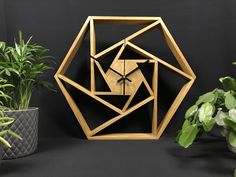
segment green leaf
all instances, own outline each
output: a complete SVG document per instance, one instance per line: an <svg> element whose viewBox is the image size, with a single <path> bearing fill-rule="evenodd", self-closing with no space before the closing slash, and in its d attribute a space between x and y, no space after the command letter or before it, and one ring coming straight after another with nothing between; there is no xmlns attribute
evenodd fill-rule
<svg viewBox="0 0 236 177"><path fill-rule="evenodd" d="M230 131L228 139L229 144L234 147L236 147L236 132L232 131Z"/></svg>
<svg viewBox="0 0 236 177"><path fill-rule="evenodd" d="M208 121L203 123L203 127L204 131L209 132L212 130L215 124L215 120L212 118L211 117Z"/></svg>
<svg viewBox="0 0 236 177"><path fill-rule="evenodd" d="M215 94L213 92L210 92L206 93L204 95L200 96L196 103L196 105L200 105L201 103L212 102L215 100Z"/></svg>
<svg viewBox="0 0 236 177"><path fill-rule="evenodd" d="M198 106L196 105L191 106L186 112L185 115L185 119L186 119L193 116L197 111L198 110Z"/></svg>
<svg viewBox="0 0 236 177"><path fill-rule="evenodd" d="M236 121L236 109L233 109L229 110L229 115L230 119L234 121L235 123Z"/></svg>
<svg viewBox="0 0 236 177"><path fill-rule="evenodd" d="M234 122L234 121L229 118L231 117L226 117L224 120L225 124L229 127L234 131L236 132L236 122Z"/></svg>
<svg viewBox="0 0 236 177"><path fill-rule="evenodd" d="M188 148L193 142L196 138L197 135L199 131L197 125L195 124L193 125L191 125L186 128L182 130L181 134L178 139L178 144L183 147L186 148Z"/></svg>
<svg viewBox="0 0 236 177"><path fill-rule="evenodd" d="M228 91L225 95L225 104L226 108L230 110L231 109L236 108L236 100L233 95L231 95Z"/></svg>
<svg viewBox="0 0 236 177"><path fill-rule="evenodd" d="M10 148L11 148L11 146L7 140L6 140L2 137L0 137L0 142L1 142L6 146Z"/></svg>
<svg viewBox="0 0 236 177"><path fill-rule="evenodd" d="M219 110L214 118L217 124L217 125L222 126L224 126L225 125L224 118L226 118L228 115L224 112Z"/></svg>
<svg viewBox="0 0 236 177"><path fill-rule="evenodd" d="M184 129L191 125L191 122L189 120L185 120L182 126L182 129Z"/></svg>
<svg viewBox="0 0 236 177"><path fill-rule="evenodd" d="M177 131L176 142L179 142L179 137L181 136L182 132L182 130L178 130L180 131Z"/></svg>
<svg viewBox="0 0 236 177"><path fill-rule="evenodd" d="M199 109L199 115L198 113L199 118L200 123L201 122L205 122L205 123L209 121L212 117L212 116L214 113L214 108L211 104L207 102L208 103L204 103Z"/></svg>
<svg viewBox="0 0 236 177"><path fill-rule="evenodd" d="M0 117L0 127L9 125L13 123L14 121L14 119L9 117Z"/></svg>
<svg viewBox="0 0 236 177"><path fill-rule="evenodd" d="M7 69L5 69L5 73L7 76L11 76L11 74L9 70Z"/></svg>
<svg viewBox="0 0 236 177"><path fill-rule="evenodd" d="M21 136L20 136L14 132L10 130L8 130L8 134L20 140L23 140Z"/></svg>
<svg viewBox="0 0 236 177"><path fill-rule="evenodd" d="M219 79L220 81L223 85L224 90L229 91L234 90L232 91L236 91L236 80L234 78L227 76L228 77L223 77Z"/></svg>

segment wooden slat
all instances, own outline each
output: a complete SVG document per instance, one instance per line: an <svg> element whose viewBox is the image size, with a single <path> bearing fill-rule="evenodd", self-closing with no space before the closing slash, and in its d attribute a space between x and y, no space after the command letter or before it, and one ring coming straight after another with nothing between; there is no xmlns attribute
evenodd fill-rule
<svg viewBox="0 0 236 177"><path fill-rule="evenodd" d="M73 99L67 91L66 89L62 83L57 76L58 75L55 75L55 79L62 92L71 108L74 114L82 128L87 138L88 138L88 133L91 131L87 123L86 122L84 117L77 106Z"/></svg>
<svg viewBox="0 0 236 177"><path fill-rule="evenodd" d="M87 33L89 25L90 19L89 17L88 17L81 29L72 45L69 50L64 59L57 72L55 73L58 74L64 74L66 71L73 58L78 50L84 38L86 33Z"/></svg>
<svg viewBox="0 0 236 177"><path fill-rule="evenodd" d="M120 114L122 113L122 110L118 108L106 101L95 95L91 94L91 92L85 88L73 81L65 76L61 75L58 75L59 78L71 85L84 93L89 96L93 98L104 105L108 107L114 111Z"/></svg>
<svg viewBox="0 0 236 177"><path fill-rule="evenodd" d="M129 41L136 38L137 36L141 36L142 34L151 30L161 22L158 21L157 21L153 22L153 23L149 25L134 33L127 37L126 40Z"/></svg>
<svg viewBox="0 0 236 177"><path fill-rule="evenodd" d="M148 59L149 61L149 63L154 63L157 61L151 58L147 59L141 59L143 58L139 59L132 59L134 58L130 59L131 60L133 61L131 62L139 63L143 63L147 61ZM122 58L118 59L121 60L125 60ZM125 59L128 60L129 60L129 59Z"/></svg>
<svg viewBox="0 0 236 177"><path fill-rule="evenodd" d="M123 44L115 57L111 65L111 66L115 64L120 57L124 50L125 49L125 45Z"/></svg>
<svg viewBox="0 0 236 177"><path fill-rule="evenodd" d="M94 136L90 137L89 136L89 140L148 140L146 139L151 140L155 140L158 138L154 136L150 133L116 133L118 134L114 133L113 134L99 135Z"/></svg>
<svg viewBox="0 0 236 177"><path fill-rule="evenodd" d="M155 62L154 67L153 73L152 84L152 88L154 95L153 93L154 97L153 111L152 120L152 132L154 136L157 136L157 131L158 119L157 121L158 113L158 91L157 93L158 87L158 62Z"/></svg>
<svg viewBox="0 0 236 177"><path fill-rule="evenodd" d="M111 88L109 82L108 82L106 74L102 68L99 62L95 61L95 63L100 73L102 74L103 78L108 86L111 91Z"/></svg>
<svg viewBox="0 0 236 177"><path fill-rule="evenodd" d="M98 58L99 58L110 53L111 51L120 46L123 44L124 40L122 40L117 43L104 50L99 53L98 53L93 57Z"/></svg>
<svg viewBox="0 0 236 177"><path fill-rule="evenodd" d="M137 52L142 55L149 58L152 58L157 61L161 64L163 65L184 77L191 80L192 79L194 78L188 74L187 74L179 69L164 61L152 54L146 51L141 48L130 42L127 42L127 43L129 46L130 47Z"/></svg>
<svg viewBox="0 0 236 177"><path fill-rule="evenodd" d="M136 92L131 95L127 101L122 109L123 112L125 112L133 99L137 91L136 89Z"/></svg>
<svg viewBox="0 0 236 177"><path fill-rule="evenodd" d="M172 52L176 58L178 62L183 70L185 72L193 78L195 78L196 77L190 66L185 58L183 54L176 43L174 39L170 33L164 22L160 19L160 23L162 28L162 31L161 31L166 40L167 43Z"/></svg>
<svg viewBox="0 0 236 177"><path fill-rule="evenodd" d="M90 56L91 56L95 56L96 52L96 39L95 28L93 19L90 18ZM95 85L95 78L94 63L94 59L91 57L90 60L90 82L91 90L91 94L94 94L95 90L96 90Z"/></svg>
<svg viewBox="0 0 236 177"><path fill-rule="evenodd" d="M153 91L149 85L146 79L143 75L142 73L140 76L141 81L142 79L143 81L143 82L147 89L150 95L153 96L154 95Z"/></svg>
<svg viewBox="0 0 236 177"><path fill-rule="evenodd" d="M170 108L166 114L164 118L158 128L157 133L157 137L159 138L162 134L165 129L175 113L177 109L183 100L187 93L191 87L194 81L194 79L192 79L192 80L185 84L180 91L176 98L172 104Z"/></svg>
<svg viewBox="0 0 236 177"><path fill-rule="evenodd" d="M96 128L92 130L89 134L89 136L92 136L104 129L112 124L116 122L122 118L123 118L127 115L139 108L141 107L147 103L153 100L154 98L155 97L151 96L149 97L144 100L140 102L134 106L130 108L125 112L123 114L123 112L119 115L113 118L102 124Z"/></svg>
<svg viewBox="0 0 236 177"><path fill-rule="evenodd" d="M91 16L91 18L95 20L95 23L112 24L147 24L155 21L160 20L160 17L138 17L122 16Z"/></svg>
<svg viewBox="0 0 236 177"><path fill-rule="evenodd" d="M120 94L112 92L101 91L97 91L96 90L95 95L117 95L118 96L119 95L120 97Z"/></svg>

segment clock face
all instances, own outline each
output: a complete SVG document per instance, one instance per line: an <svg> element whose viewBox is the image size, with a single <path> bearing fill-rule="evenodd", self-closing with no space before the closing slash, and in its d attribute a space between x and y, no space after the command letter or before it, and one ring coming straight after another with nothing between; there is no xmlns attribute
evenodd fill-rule
<svg viewBox="0 0 236 177"><path fill-rule="evenodd" d="M144 78L140 70L141 69L135 69L139 67L138 66L136 62L131 60L117 60L106 73L107 79L108 82L112 93L114 94L121 95L131 95L136 92L139 87L143 81ZM130 76L124 77L128 74L133 71L135 71L129 75Z"/></svg>
<svg viewBox="0 0 236 177"><path fill-rule="evenodd" d="M109 58L101 56L97 58L94 56L90 56L93 58L92 62L94 62L94 67L97 67L102 76L106 83L110 91L102 90L97 90L96 86L99 81L95 79L93 84L95 88L94 93L97 96L104 99L104 96L108 96L118 98L118 96L124 97L122 103L117 105L112 102L105 100L106 101L119 109L124 113L128 111L132 107L130 102L134 103L135 97L140 97L137 92L142 87L148 94L146 98L142 99L138 99L133 106L137 104L147 98L154 99L153 94L154 96L152 85L152 83L148 82L146 77L143 75L144 70L143 66L150 65L154 66L154 62L157 66L157 61L143 57L136 53L137 59L132 59L128 57L123 58L123 52L128 49L131 50L133 48L126 44L125 39L118 48L120 49L114 58ZM103 62L105 60L110 60L112 61L104 66ZM157 77L154 78L152 73L151 76L151 80L155 80L157 83ZM99 73L94 72L95 76ZM152 70L144 72L152 72ZM134 52L136 51L131 51Z"/></svg>
<svg viewBox="0 0 236 177"><path fill-rule="evenodd" d="M193 83L195 76L183 55L160 17L96 17L88 17L82 28L57 72L55 78L58 84L88 139L158 139L161 135L180 104ZM191 81L184 85L161 122L159 124L157 117L158 83L158 66L161 65ZM176 58L182 69L182 70L175 67L151 53L138 46L133 43L134 39L154 28L158 28L163 36L168 46ZM109 118L104 122L100 123L95 127L89 126L86 116L89 114L83 113L71 95L63 83L67 83L88 97L108 108L116 114ZM96 47L96 35L95 24L113 24L126 25L141 24L145 26L141 29L126 37L102 51L97 52ZM150 103L152 108L150 119L145 117L145 121L151 122L150 132L118 133L113 133L104 135L98 134L110 126L115 124L126 118L130 119L135 111L136 112L145 106ZM89 69L90 73L81 77L86 81L86 75L90 81L89 88L85 87L79 83L68 77L65 74L76 54L87 33L89 34L90 44L90 58L88 58L90 66ZM134 59L134 58L122 55L127 47L140 56ZM118 51L114 57L108 58L109 64L104 65L105 56L117 49ZM122 99L123 104L118 106L106 97L115 100ZM96 106L91 104L88 106L92 111ZM151 69L145 70L146 66L151 66ZM103 110L98 108L97 114ZM96 77L102 77L103 82ZM99 89L98 85L105 86ZM136 120L141 115L136 115ZM82 66L80 68L86 68Z"/></svg>

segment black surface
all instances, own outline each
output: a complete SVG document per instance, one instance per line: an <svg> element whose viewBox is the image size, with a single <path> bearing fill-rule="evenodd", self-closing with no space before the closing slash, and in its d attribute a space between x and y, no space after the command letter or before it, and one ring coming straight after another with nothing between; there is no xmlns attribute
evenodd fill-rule
<svg viewBox="0 0 236 177"><path fill-rule="evenodd" d="M223 177L233 176L233 170L235 166L236 158L227 149L224 141L208 141L197 143L189 150L184 150L180 148L174 143L172 138L163 138L159 141L93 141L81 140L74 138L61 139L45 139L40 141L39 152L31 156L25 157L20 159L4 161L0 170L0 177L91 177L95 176L130 177L151 177L155 176L164 177Z"/></svg>

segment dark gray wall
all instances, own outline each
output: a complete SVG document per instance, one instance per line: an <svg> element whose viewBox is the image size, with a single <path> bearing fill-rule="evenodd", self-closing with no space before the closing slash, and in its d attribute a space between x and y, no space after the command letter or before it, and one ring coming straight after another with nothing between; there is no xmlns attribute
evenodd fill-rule
<svg viewBox="0 0 236 177"><path fill-rule="evenodd" d="M34 36L34 41L41 44L50 49L50 54L56 58L56 69L61 62L86 18L91 15L117 15L150 16L161 16L191 65L197 76L196 82L180 107L166 131L167 134L174 135L182 121L184 113L187 107L195 101L198 95L220 85L217 79L221 76L230 75L235 75L236 68L230 64L236 57L236 14L235 9L236 5L236 1L232 0L225 1L219 0L207 0L203 1L187 0L157 0L133 1L121 0L117 1L103 0L96 1L68 0L0 0L0 39L12 43L15 35L17 37L17 30L23 30L25 37ZM40 133L41 137L50 136L74 135L83 137L83 134L60 91L54 93L40 90L34 93L32 102L32 106L39 106L41 110L40 115ZM56 85L53 79L54 72L50 72L48 76L52 82Z"/></svg>

